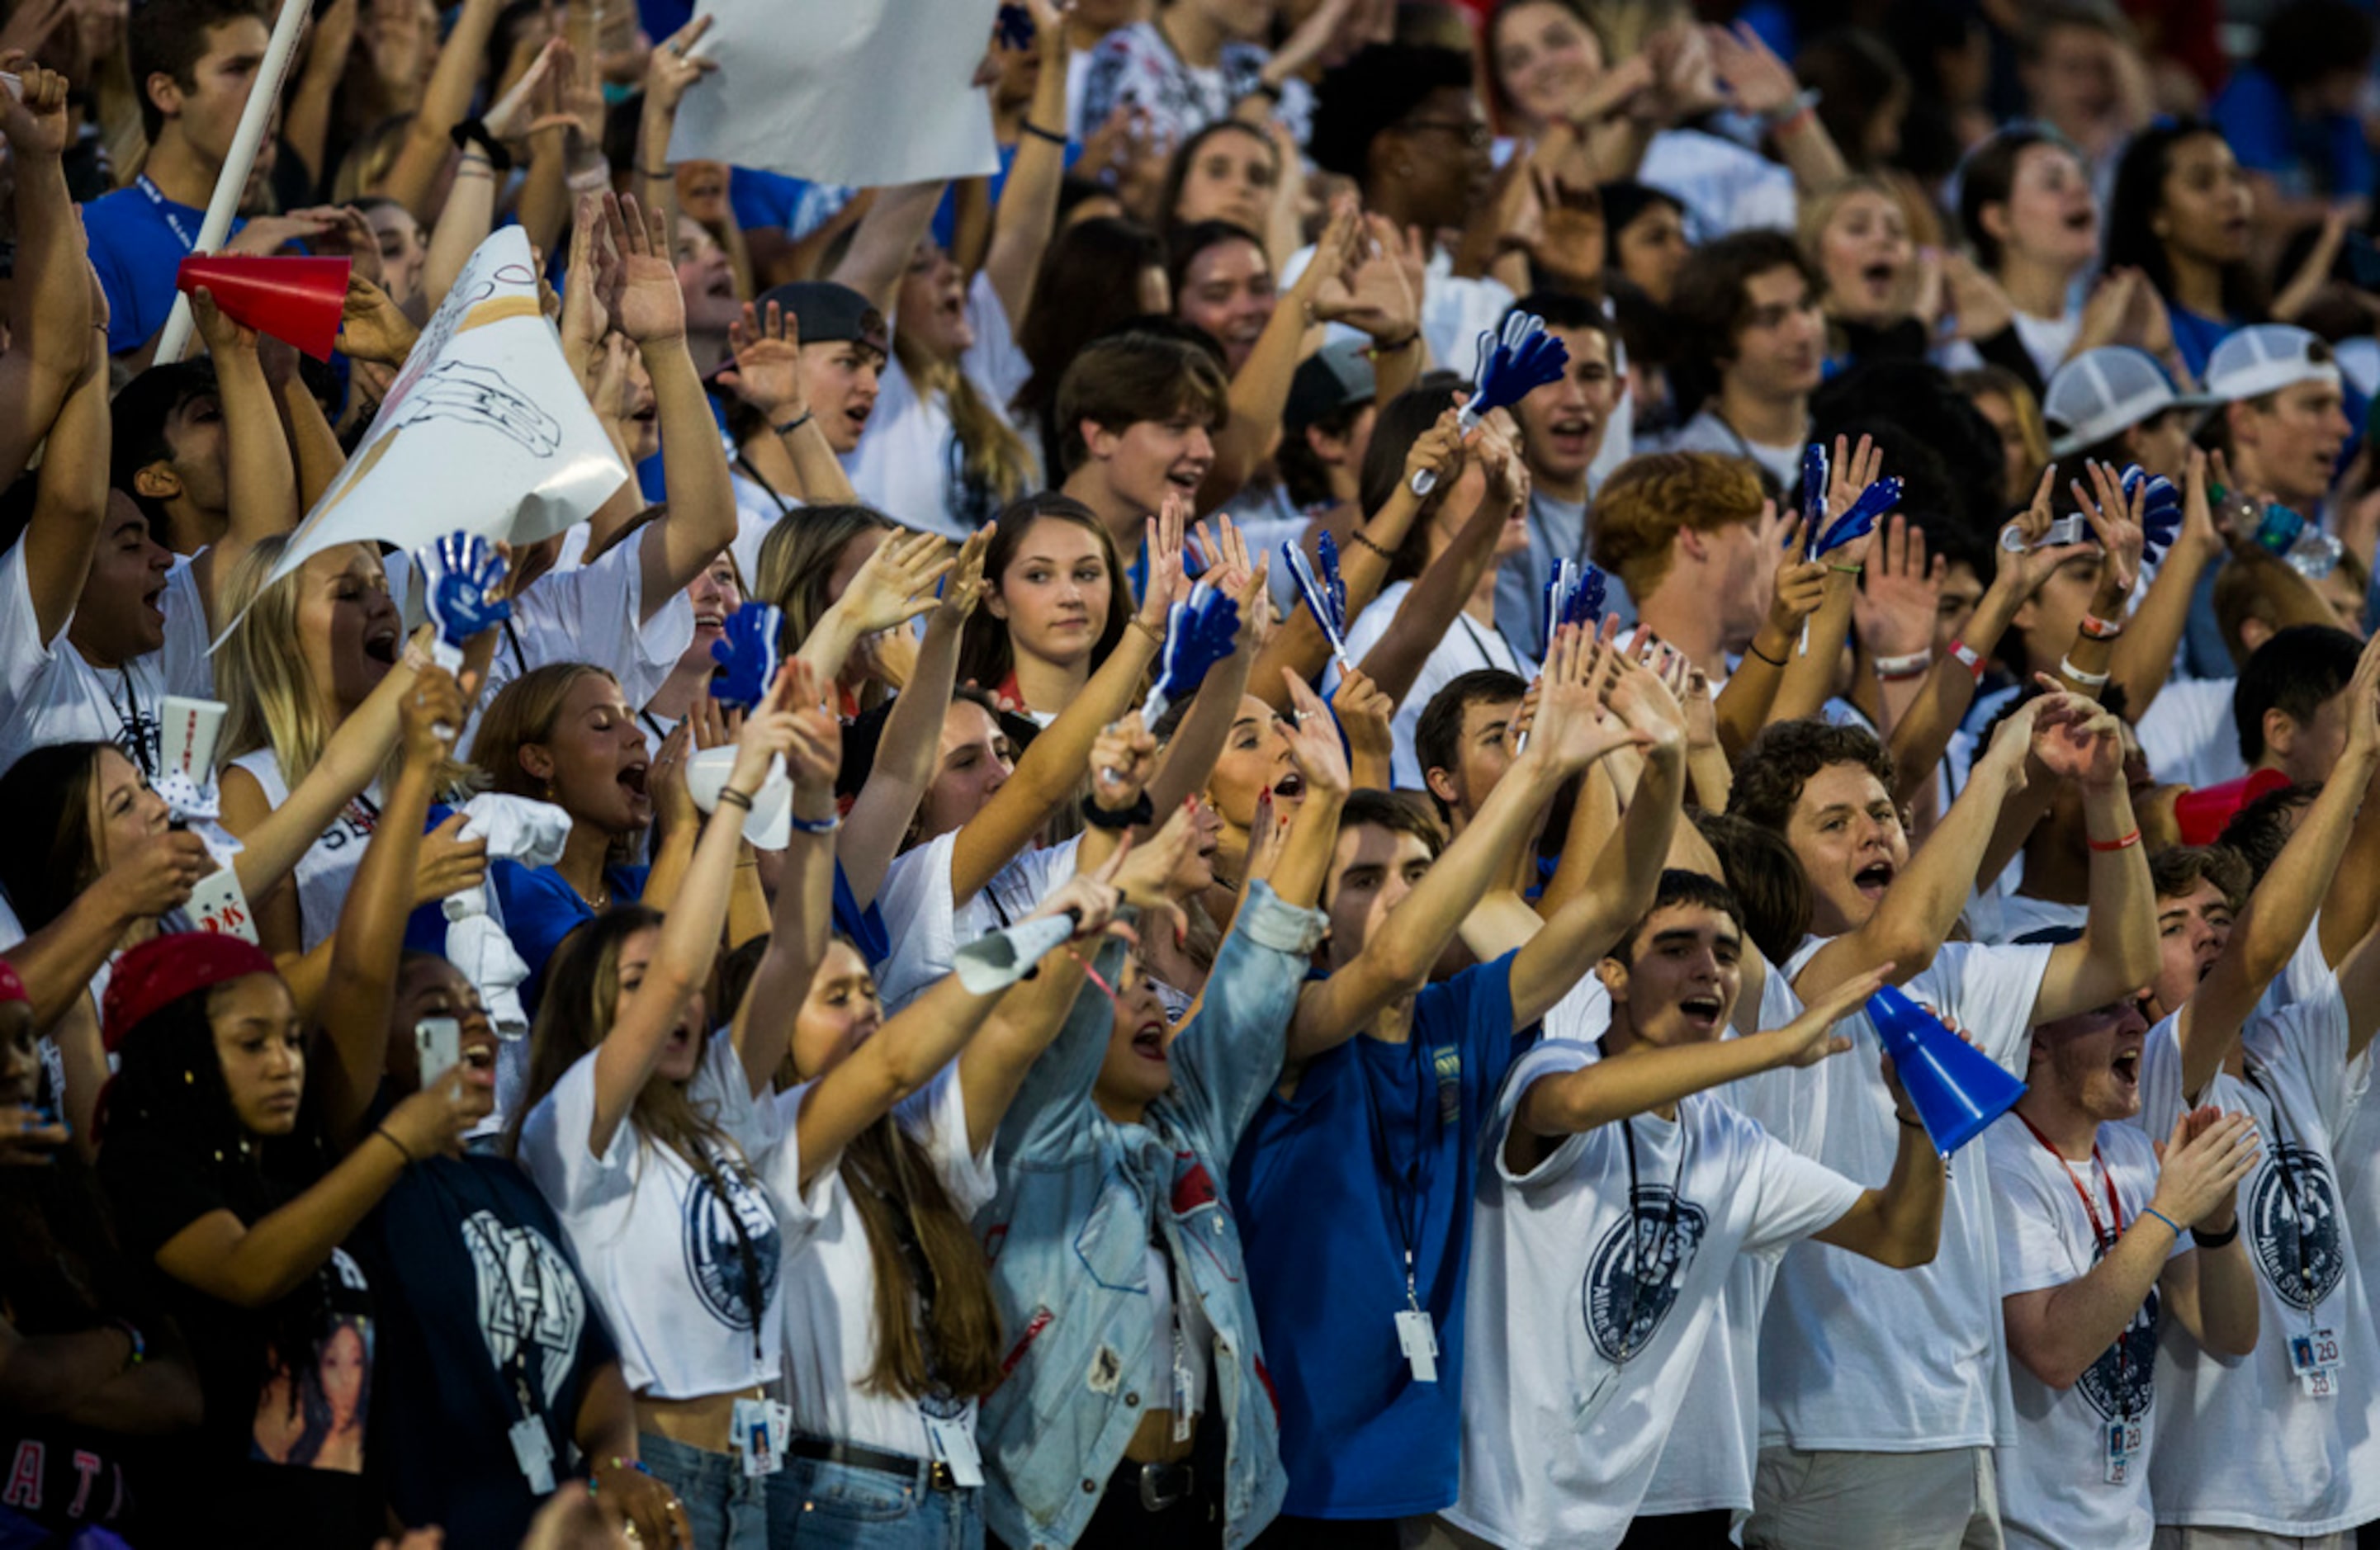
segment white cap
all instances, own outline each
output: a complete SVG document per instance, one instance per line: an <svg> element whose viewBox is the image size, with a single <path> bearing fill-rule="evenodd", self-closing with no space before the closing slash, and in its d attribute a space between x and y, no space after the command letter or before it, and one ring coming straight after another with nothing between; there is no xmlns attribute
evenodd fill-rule
<svg viewBox="0 0 2380 1550"><path fill-rule="evenodd" d="M2051 454L2061 459L2100 442L2173 407L2204 407L2216 401L2211 398L2179 394L2161 365L2145 352L2131 346L2112 345L2087 350L2062 364L2049 381L2042 406L2053 432Z"/></svg>
<svg viewBox="0 0 2380 1550"><path fill-rule="evenodd" d="M2212 353L2204 374L2207 395L2219 402L2232 402L2259 397L2303 381L2321 381L2338 386L2342 375L2319 337L2305 330L2287 324L2264 324L2241 328L2225 338Z"/></svg>

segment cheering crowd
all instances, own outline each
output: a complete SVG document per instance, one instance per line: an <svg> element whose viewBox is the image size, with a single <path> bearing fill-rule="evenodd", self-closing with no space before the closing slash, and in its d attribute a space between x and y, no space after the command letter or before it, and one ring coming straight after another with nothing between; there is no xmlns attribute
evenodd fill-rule
<svg viewBox="0 0 2380 1550"><path fill-rule="evenodd" d="M2380 647L2365 644L2380 527L2376 20L2358 1L1823 0L835 0L845 29L980 28L996 173L867 189L673 154L681 106L771 60L722 48L685 0L313 0L277 82L266 0L13 0L0 24L6 240L0 266L0 1550L585 1546L776 1547L2345 1547L2380 1513L2380 1111L2367 1105L2380 978ZM630 478L563 532L485 476L487 406L374 442L453 338L475 252L523 236L540 272L517 305ZM278 92L225 255L349 259L334 353L312 359L207 285L178 286L253 91ZM365 542L310 542L314 523L406 459L439 458L465 499ZM721 0L783 9L790 58L825 0ZM902 135L904 79L862 136Z"/></svg>

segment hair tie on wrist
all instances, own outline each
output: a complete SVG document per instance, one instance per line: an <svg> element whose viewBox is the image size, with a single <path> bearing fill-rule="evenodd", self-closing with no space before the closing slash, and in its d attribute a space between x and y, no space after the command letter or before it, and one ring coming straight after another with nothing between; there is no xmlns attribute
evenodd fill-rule
<svg viewBox="0 0 2380 1550"><path fill-rule="evenodd" d="M1349 533L1349 542L1369 551L1385 561L1394 561L1393 553L1380 545L1359 528Z"/></svg>
<svg viewBox="0 0 2380 1550"><path fill-rule="evenodd" d="M750 796L731 787L723 787L718 794L717 803L721 805L733 805L747 813L753 810L753 802Z"/></svg>
<svg viewBox="0 0 2380 1550"><path fill-rule="evenodd" d="M1022 131L1026 134L1062 147L1068 144L1068 138L1065 134L1049 129L1026 120L1021 126Z"/></svg>
<svg viewBox="0 0 2380 1550"><path fill-rule="evenodd" d="M1755 641L1747 645L1747 654L1762 661L1779 669L1785 668L1787 664L1784 660L1771 657L1759 650Z"/></svg>
<svg viewBox="0 0 2380 1550"><path fill-rule="evenodd" d="M411 1151L383 1125L375 1128L374 1134L386 1141L400 1153L408 1168L419 1160Z"/></svg>
<svg viewBox="0 0 2380 1550"><path fill-rule="evenodd" d="M2143 1206L2142 1216L2153 1217L2168 1226L2178 1240L2184 1235L2184 1229L2171 1218L2153 1206Z"/></svg>
<svg viewBox="0 0 2380 1550"><path fill-rule="evenodd" d="M814 411L807 411L785 424L772 426L772 430L780 436L791 435L814 419Z"/></svg>
<svg viewBox="0 0 2380 1550"><path fill-rule="evenodd" d="M794 830L806 835L818 836L831 835L838 831L842 822L840 815L822 819L807 819L796 814L790 814L787 821Z"/></svg>

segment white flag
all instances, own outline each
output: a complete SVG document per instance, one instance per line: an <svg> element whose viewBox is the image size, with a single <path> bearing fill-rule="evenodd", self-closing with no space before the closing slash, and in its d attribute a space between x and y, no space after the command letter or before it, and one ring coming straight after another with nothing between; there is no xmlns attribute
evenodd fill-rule
<svg viewBox="0 0 2380 1550"><path fill-rule="evenodd" d="M786 174L820 183L874 187L988 175L998 167L988 92L972 82L990 45L998 0L700 0L696 15L712 18L712 27L695 51L722 66L692 87L681 103L670 147L673 161L709 160Z"/></svg>
<svg viewBox="0 0 2380 1550"><path fill-rule="evenodd" d="M590 516L630 477L561 352L558 331L542 314L533 255L521 227L496 230L474 252L412 350L363 441L294 533L265 587L298 569L313 554L343 543L380 540L407 551L458 529L520 545L552 536Z"/></svg>

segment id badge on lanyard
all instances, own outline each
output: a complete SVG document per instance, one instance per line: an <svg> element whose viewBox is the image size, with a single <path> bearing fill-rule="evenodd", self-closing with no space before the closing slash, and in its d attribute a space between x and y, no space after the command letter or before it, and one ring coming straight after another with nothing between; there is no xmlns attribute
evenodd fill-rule
<svg viewBox="0 0 2380 1550"><path fill-rule="evenodd" d="M2328 1399L2338 1395L2341 1356L2339 1341L2335 1328L2315 1327L2289 1338L2290 1367L2307 1398Z"/></svg>

